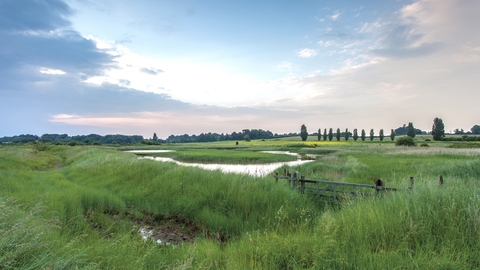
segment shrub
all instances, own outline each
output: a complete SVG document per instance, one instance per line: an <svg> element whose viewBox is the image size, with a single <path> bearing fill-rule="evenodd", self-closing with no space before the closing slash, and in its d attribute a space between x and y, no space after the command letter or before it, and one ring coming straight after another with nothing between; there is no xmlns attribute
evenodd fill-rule
<svg viewBox="0 0 480 270"><path fill-rule="evenodd" d="M406 136L407 137L402 137L398 139L397 140L395 144L397 146L416 146L416 144L412 137Z"/></svg>
<svg viewBox="0 0 480 270"><path fill-rule="evenodd" d="M48 144L36 141L34 141L32 146L34 151L36 152L45 151L49 150L50 149L50 145Z"/></svg>
<svg viewBox="0 0 480 270"><path fill-rule="evenodd" d="M423 143L419 146L424 147L429 147L429 145L427 143Z"/></svg>

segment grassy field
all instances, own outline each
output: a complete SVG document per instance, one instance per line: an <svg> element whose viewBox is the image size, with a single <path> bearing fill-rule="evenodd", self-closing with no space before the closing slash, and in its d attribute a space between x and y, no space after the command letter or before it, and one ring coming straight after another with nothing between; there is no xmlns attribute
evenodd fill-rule
<svg viewBox="0 0 480 270"><path fill-rule="evenodd" d="M383 178L390 187L407 188L409 176L415 177L415 188L409 192L398 192L365 199L346 199L335 205L300 194L285 182L276 183L272 176L260 177L211 171L142 159L118 150L137 149L141 147L48 146L44 149L28 145L0 145L0 269L291 269L480 269L480 149L463 144L462 148L450 148L454 143L428 142L429 147L397 147L391 142L315 141L311 136L306 143L294 138L268 141L228 142L151 146L142 148L175 150L189 157L211 156L215 160L246 162L250 156L254 162L260 150L287 150L303 154L319 154L314 162L291 168L313 179L372 184L375 179ZM140 227L172 230L196 238L164 244L142 239L138 231ZM436 185L439 174L444 175L444 186Z"/></svg>

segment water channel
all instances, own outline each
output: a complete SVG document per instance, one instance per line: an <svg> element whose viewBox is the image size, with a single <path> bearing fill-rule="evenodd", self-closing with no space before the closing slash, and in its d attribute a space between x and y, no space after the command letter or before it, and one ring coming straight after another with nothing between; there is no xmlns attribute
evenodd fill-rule
<svg viewBox="0 0 480 270"><path fill-rule="evenodd" d="M188 166L201 168L207 170L220 170L225 173L234 173L245 174L262 177L268 175L272 173L279 168L285 165L290 166L294 166L303 164L314 161L312 160L301 160L297 153L293 153L286 151L262 151L266 153L294 155L298 157L299 159L295 161L283 162L279 162L263 164L225 164L203 163L196 163L180 162L175 160L171 158L163 157L157 157L145 156L140 158L150 159L161 162L173 162L179 165L184 166ZM134 150L126 152L143 154L154 153L158 153L173 152L173 150Z"/></svg>

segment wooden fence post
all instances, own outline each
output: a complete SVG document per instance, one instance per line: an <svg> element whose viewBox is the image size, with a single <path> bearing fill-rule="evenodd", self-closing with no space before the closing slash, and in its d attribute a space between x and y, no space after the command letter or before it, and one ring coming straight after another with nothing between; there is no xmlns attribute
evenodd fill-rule
<svg viewBox="0 0 480 270"><path fill-rule="evenodd" d="M302 196L304 194L305 186L305 181L304 183L305 176L302 175L301 178L301 192Z"/></svg>
<svg viewBox="0 0 480 270"><path fill-rule="evenodd" d="M379 179L375 181L375 186L376 192L378 195L379 190L384 190L384 182L383 180L379 178Z"/></svg>
<svg viewBox="0 0 480 270"><path fill-rule="evenodd" d="M299 182L300 177L300 173L297 171L296 170L293 174L292 179L292 186L294 189L297 188L297 182Z"/></svg>
<svg viewBox="0 0 480 270"><path fill-rule="evenodd" d="M414 177L410 177L409 185L408 189L411 190L413 189L414 183Z"/></svg>
<svg viewBox="0 0 480 270"><path fill-rule="evenodd" d="M275 172L275 177L274 175L276 182L277 183L278 183L278 179L279 175L278 172Z"/></svg>
<svg viewBox="0 0 480 270"><path fill-rule="evenodd" d="M442 173L441 175L440 173L438 183L441 187L442 186L444 182L443 177Z"/></svg>

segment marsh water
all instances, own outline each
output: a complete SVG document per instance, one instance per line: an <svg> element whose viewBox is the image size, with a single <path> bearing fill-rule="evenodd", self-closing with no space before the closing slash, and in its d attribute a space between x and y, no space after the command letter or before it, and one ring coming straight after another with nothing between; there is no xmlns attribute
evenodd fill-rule
<svg viewBox="0 0 480 270"><path fill-rule="evenodd" d="M299 159L295 161L283 162L279 162L263 164L227 164L205 163L196 163L180 162L173 159L172 158L162 157L145 156L141 158L150 159L161 162L173 162L179 165L184 166L188 166L201 168L207 170L219 170L225 173L233 173L246 174L254 176L265 176L272 173L279 168L285 165L288 166L294 166L303 164L314 161L312 160L301 160L297 153L293 153L286 151L265 151L263 152L274 154L281 154L294 155L298 157ZM139 153L146 154L151 153L172 152L172 150L134 150L127 152L135 153Z"/></svg>

